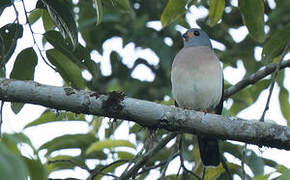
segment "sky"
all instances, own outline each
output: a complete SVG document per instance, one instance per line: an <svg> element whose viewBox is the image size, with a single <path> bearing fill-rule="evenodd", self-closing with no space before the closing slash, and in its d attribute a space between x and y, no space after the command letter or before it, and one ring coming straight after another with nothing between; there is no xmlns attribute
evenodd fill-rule
<svg viewBox="0 0 290 180"><path fill-rule="evenodd" d="M132 42L123 47L122 38L115 37L106 41L103 45L104 52L101 56L96 50L91 53L91 56L94 61L101 63L102 73L108 76L111 72L109 60L109 55L112 50L118 51L121 55L125 64L132 68L135 59L139 57L146 59L151 65L157 65L159 61L158 57L151 49L144 49L136 47ZM42 143L64 134L85 133L90 129L86 123L76 122L69 123L65 122L62 123L51 123L35 128L29 128L23 132L30 137L33 144L37 149ZM3 111L3 118L2 131L8 133L19 132L23 131L23 126L39 117L46 108L41 106L26 104L19 114L15 115L10 108L10 103L5 103ZM62 79L59 74L48 68L40 58L35 71L35 81L48 85L61 86L63 85ZM237 116L244 119L252 120L256 120L260 118L266 103L266 99L268 95L268 88L261 93L261 94L256 102L248 108L239 113ZM290 168L290 164L289 159L284 157L290 157L290 152L268 148L258 148L252 145L247 146L260 155L267 158L272 159ZM281 112L278 99L279 87L275 85L270 105L270 108L266 115L266 119L272 120L281 125L287 125L286 121ZM224 69L224 76L227 81L234 84L242 80L245 74L245 69L242 61L238 61L237 68L228 67ZM16 55L22 50L33 45L31 34L26 26L24 30L24 36L18 42L17 49L11 59L7 64L7 75L11 72ZM145 65L140 65L133 71L132 76L143 81L154 81L154 74ZM186 16L190 23L191 27L198 27L195 21L197 18L204 17L208 14L206 8L197 8L192 6ZM79 167L74 170L66 170L54 173L49 177L58 178L63 178L72 176L78 178L83 178L89 175ZM132 123L126 122L121 125L114 134L115 139L129 139L133 144L135 141L135 136L129 135L128 128ZM244 26L237 29L231 29L230 32L236 42L242 41L248 33L247 28ZM6 9L0 18L0 28L8 22L13 22L15 18L12 8ZM150 21L147 26L158 30L162 28L160 21ZM77 155L80 150L65 150L52 154L55 155L66 154ZM33 27L35 32L42 33L45 31L41 28L42 22L38 21ZM28 11L34 9L36 0L26 1L26 7ZM104 127L108 126L108 120L104 120L102 125L103 130L99 131L98 135L102 140L104 137ZM257 60L261 60L262 47L255 48L255 56ZM19 12L20 17L23 17L23 14L21 1L14 1ZM225 50L224 46L218 42L212 40L213 47L218 49ZM180 164L176 158L170 165L168 169L176 169L175 166ZM290 78L285 78L284 83L290 92ZM32 153L31 149L23 147L22 149L23 153L28 155ZM91 78L89 73L84 70L83 75L87 80ZM183 33L187 30L179 25L176 30ZM42 44L40 35L36 36L37 43L41 46ZM290 68L284 70L286 77L290 77ZM168 45L172 44L172 40L169 37L164 40ZM232 101L228 99L225 103L225 107L230 107ZM88 166L93 167L95 163L100 163L97 161L89 161ZM158 177L158 173L153 171L151 178ZM25 23L25 19L21 18L19 23ZM237 5L237 0L232 0L233 5ZM231 157L232 161L239 163L237 160ZM289 53L284 59L290 59ZM123 167L117 170L120 174ZM269 0L274 8L273 0ZM80 37L80 43L84 43ZM266 169L266 171L271 171L271 169ZM45 152L41 151L42 156ZM91 115L86 117L90 119ZM173 171L167 173L174 173Z"/></svg>

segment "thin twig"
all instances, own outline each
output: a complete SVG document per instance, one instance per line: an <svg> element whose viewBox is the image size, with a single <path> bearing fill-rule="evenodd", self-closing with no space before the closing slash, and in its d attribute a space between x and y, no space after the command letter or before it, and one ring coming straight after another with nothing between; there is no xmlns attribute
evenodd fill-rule
<svg viewBox="0 0 290 180"><path fill-rule="evenodd" d="M270 63L272 64L265 65L263 69L256 72L247 77L240 81L236 84L232 86L225 90L224 95L224 99L226 99L243 89L249 85L254 84L260 80L261 79L267 76L275 71L278 65L279 64ZM279 68L280 70L287 67L290 67L290 60L284 60Z"/></svg>
<svg viewBox="0 0 290 180"><path fill-rule="evenodd" d="M206 171L206 167L203 167L203 171L202 178L200 179L204 180L205 178Z"/></svg>
<svg viewBox="0 0 290 180"><path fill-rule="evenodd" d="M57 71L52 65L48 63L46 59L45 59L39 46L36 41L35 36L34 38L34 33L30 24L29 25L29 20L27 15L27 11L23 0L21 0L22 4L23 4L23 8L25 12L24 14L25 14L26 19L26 23L27 23L30 30L32 36L33 42L39 52L40 55L42 59L45 63L46 64L55 71L57 72Z"/></svg>
<svg viewBox="0 0 290 180"><path fill-rule="evenodd" d="M184 172L188 174L190 174L195 177L199 180L201 180L201 179L198 175L194 173L190 170L187 169L184 164L183 151L183 135L181 135L183 134L179 135L179 142L178 140L179 147L179 154L181 166Z"/></svg>
<svg viewBox="0 0 290 180"><path fill-rule="evenodd" d="M233 180L232 175L226 163L226 160L222 154L220 154L221 158L221 161L224 168L229 177L229 180Z"/></svg>
<svg viewBox="0 0 290 180"><path fill-rule="evenodd" d="M162 166L166 165L167 161L163 161L165 162L161 162L156 165L148 167L144 167L142 171L138 172L137 176L138 175L140 175L149 171L153 169L155 169Z"/></svg>
<svg viewBox="0 0 290 180"><path fill-rule="evenodd" d="M266 113L269 108L270 100L272 95L273 89L276 79L277 76L282 62L284 58L288 51L290 43L290 40L285 47L282 54L279 62L276 67L276 68L272 77L270 86L269 93L265 107L262 115L260 119L261 122L264 122L264 118Z"/></svg>
<svg viewBox="0 0 290 180"><path fill-rule="evenodd" d="M245 164L246 158L245 160L246 156L247 144L245 144L243 148L242 155L242 159L241 163L242 169L242 179L245 180L246 180Z"/></svg>
<svg viewBox="0 0 290 180"><path fill-rule="evenodd" d="M151 149L142 156L140 158L135 164L135 165L126 172L127 171L124 171L119 179L120 180L126 180L135 175L136 175L137 171L144 166L145 163L160 150L172 139L176 136L177 133L173 132L174 133L169 133L165 138L161 139L159 143L157 144Z"/></svg>
<svg viewBox="0 0 290 180"><path fill-rule="evenodd" d="M107 165L106 165L103 167L97 170L92 172L91 175L92 175L90 179L93 180L96 176L100 174L105 175L107 175L117 177L117 176L110 174L103 173L102 171L111 166L117 163L124 162L128 162L128 160L124 160L120 159L122 160L118 160L111 163Z"/></svg>
<svg viewBox="0 0 290 180"><path fill-rule="evenodd" d="M175 179L177 180L181 170L182 167L181 164L176 175L176 178Z"/></svg>
<svg viewBox="0 0 290 180"><path fill-rule="evenodd" d="M3 111L4 101L1 101L0 114L0 140L2 136L2 130L1 132L3 120Z"/></svg>

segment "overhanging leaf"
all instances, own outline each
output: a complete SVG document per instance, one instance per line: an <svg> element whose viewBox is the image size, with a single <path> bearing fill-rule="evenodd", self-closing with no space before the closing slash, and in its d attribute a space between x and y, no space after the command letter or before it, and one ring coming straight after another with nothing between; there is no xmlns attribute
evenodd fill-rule
<svg viewBox="0 0 290 180"><path fill-rule="evenodd" d="M49 49L51 50L47 50L46 53L48 60L56 67L58 71L65 81L69 82L72 86L74 88L80 89L84 89L85 87L85 82L81 75L81 71L79 67L75 64L67 57L57 50L55 49Z"/></svg>
<svg viewBox="0 0 290 180"><path fill-rule="evenodd" d="M180 17L184 15L187 11L186 6L188 3L188 1L186 0L169 0L169 1L163 12L162 11L161 20L162 26L165 27L176 20Z"/></svg>
<svg viewBox="0 0 290 180"><path fill-rule="evenodd" d="M241 0L237 2L242 15L244 23L247 27L251 36L255 41L262 42L264 41L266 36L265 37L264 24L265 26L264 17L264 1L262 0Z"/></svg>
<svg viewBox="0 0 290 180"><path fill-rule="evenodd" d="M42 145L38 150L47 149L47 153L46 154L47 156L51 154L51 152L62 149L77 148L84 149L88 148L90 144L98 140L97 139L97 138L91 134L76 134L72 135L65 135L58 137L57 137L50 141Z"/></svg>
<svg viewBox="0 0 290 180"><path fill-rule="evenodd" d="M269 38L266 42L263 49L262 54L262 60L263 64L267 64L273 61L273 59L281 54L287 43L290 39L290 33L289 28L290 30L290 24L288 24L281 29L275 31Z"/></svg>
<svg viewBox="0 0 290 180"><path fill-rule="evenodd" d="M35 66L36 68L37 62L37 56L33 48L28 48L23 50L18 54L18 55L14 63L14 65L12 71L10 75L10 78L14 79L23 80L33 80L34 78ZM11 108L15 114L19 113L22 108L25 105L22 103L11 103Z"/></svg>
<svg viewBox="0 0 290 180"><path fill-rule="evenodd" d="M66 37L68 36L72 42L74 48L77 46L78 42L78 32L75 20L74 21L74 16L73 12L71 8L66 1L60 0L53 0L55 1L47 0L42 0L42 1L45 5L52 19L56 25L59 29L63 36Z"/></svg>
<svg viewBox="0 0 290 180"><path fill-rule="evenodd" d="M117 147L128 147L135 148L135 145L130 142L127 140L113 140L107 139L103 141L99 141L93 144L87 149L86 153L88 154L94 151L101 151L106 148L110 148L109 149Z"/></svg>
<svg viewBox="0 0 290 180"><path fill-rule="evenodd" d="M210 3L210 10L209 14L210 26L212 27L216 25L216 24L221 18L222 17L225 6L225 0L211 0Z"/></svg>

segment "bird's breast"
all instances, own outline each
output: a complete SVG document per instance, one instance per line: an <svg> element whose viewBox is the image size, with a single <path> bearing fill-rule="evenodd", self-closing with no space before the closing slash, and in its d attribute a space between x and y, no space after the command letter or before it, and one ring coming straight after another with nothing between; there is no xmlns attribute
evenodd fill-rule
<svg viewBox="0 0 290 180"><path fill-rule="evenodd" d="M197 110L202 109L208 109L213 108L218 105L222 95L222 70L218 59L212 50L208 47L203 46L201 47L193 47L183 48L176 56L173 63L172 68L171 75L172 91L174 99L177 101L178 105L184 107Z"/></svg>

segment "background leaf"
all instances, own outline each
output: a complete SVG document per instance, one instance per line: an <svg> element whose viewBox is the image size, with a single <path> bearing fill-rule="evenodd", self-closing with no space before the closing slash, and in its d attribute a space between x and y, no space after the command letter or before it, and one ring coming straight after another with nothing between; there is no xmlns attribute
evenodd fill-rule
<svg viewBox="0 0 290 180"><path fill-rule="evenodd" d="M27 175L28 177L28 172L25 164L21 157L14 154L10 152L9 151L1 141L0 144L0 167L1 165L0 171L1 177L0 175L0 180L12 179L15 180L23 180Z"/></svg>
<svg viewBox="0 0 290 180"><path fill-rule="evenodd" d="M285 47L287 43L290 39L290 34L289 27L290 29L290 24L285 25L282 29L276 30L274 32L269 38L266 42L263 49L262 54L262 60L263 64L267 64L273 62L274 58L280 55Z"/></svg>
<svg viewBox="0 0 290 180"><path fill-rule="evenodd" d="M160 18L163 27L164 27L168 25L173 22L186 13L186 11L187 11L185 7L187 3L187 0L169 0L169 1L163 12L162 11L161 20Z"/></svg>
<svg viewBox="0 0 290 180"><path fill-rule="evenodd" d="M237 2L240 10L241 11L244 23L247 27L252 38L257 41L259 42L263 42L264 41L266 36L265 35L264 24L265 26L264 17L264 1L262 0L242 0Z"/></svg>
<svg viewBox="0 0 290 180"><path fill-rule="evenodd" d="M215 26L216 24L221 18L222 17L225 6L225 0L211 0L210 3L210 10L209 14L210 24L211 27Z"/></svg>

